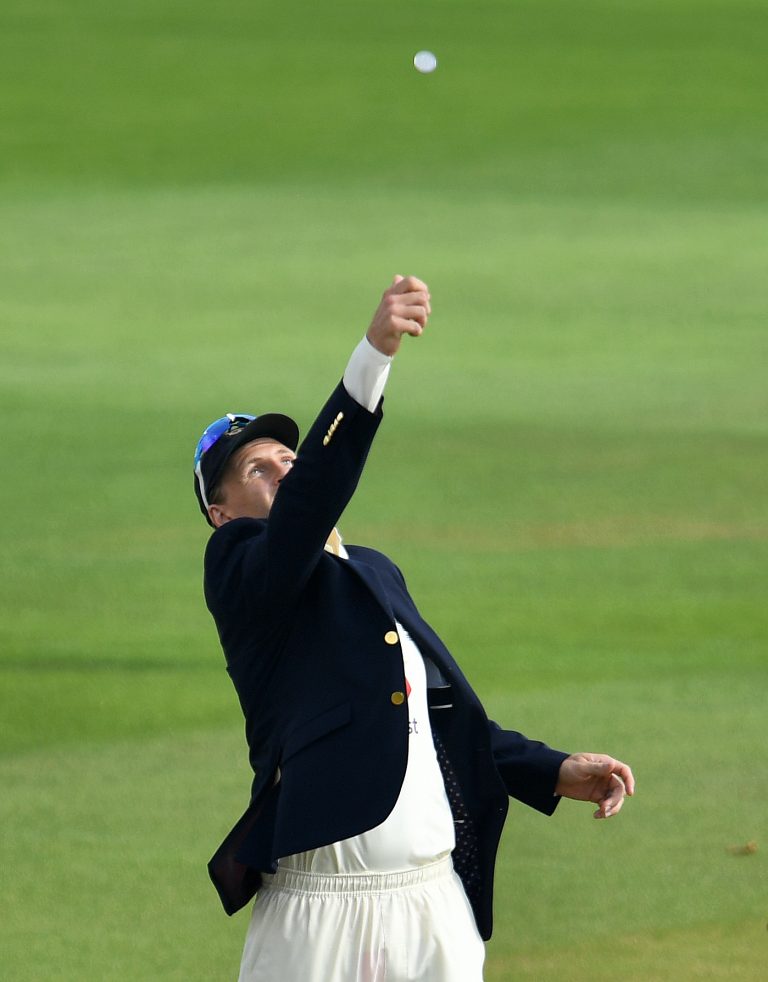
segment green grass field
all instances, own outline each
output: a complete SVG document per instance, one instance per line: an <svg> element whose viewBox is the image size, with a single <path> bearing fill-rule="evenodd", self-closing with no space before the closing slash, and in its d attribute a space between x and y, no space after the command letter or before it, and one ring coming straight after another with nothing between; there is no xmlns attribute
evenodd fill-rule
<svg viewBox="0 0 768 982"><path fill-rule="evenodd" d="M767 365L768 135L766 124L768 8L755 0L668 0L342 3L148 0L6 0L0 16L0 404L3 421L3 547L0 551L0 788L2 899L0 975L14 982L213 982L235 978L247 915L226 919L208 882L204 863L247 801L249 779L239 711L200 591L205 529L191 491L191 455L202 427L223 411L287 409L305 426L339 376L390 276L411 271L431 283L434 313L428 334L400 353L387 391L386 414L364 481L341 526L347 540L380 546L402 565L415 598L463 664L494 718L567 750L606 750L634 764L639 792L615 822L593 823L588 807L566 802L550 820L513 804L498 865L496 932L488 948L487 980L763 980L768 957L766 720L768 551ZM409 61L424 46L441 59L434 76L418 76Z"/></svg>

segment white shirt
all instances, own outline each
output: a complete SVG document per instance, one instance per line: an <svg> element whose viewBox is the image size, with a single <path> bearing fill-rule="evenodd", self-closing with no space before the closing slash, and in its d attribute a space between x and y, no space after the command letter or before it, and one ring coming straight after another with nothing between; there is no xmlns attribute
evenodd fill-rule
<svg viewBox="0 0 768 982"><path fill-rule="evenodd" d="M392 358L380 352L364 337L353 351L343 377L344 387L352 398L371 412L374 412L383 393L389 374Z"/></svg>
<svg viewBox="0 0 768 982"><path fill-rule="evenodd" d="M455 843L453 820L434 746L427 705L426 673L423 658L416 645L402 626L397 623L408 685L409 737L407 767L402 787L394 809L382 824L360 835L307 852L279 859L279 865L301 871L328 874L401 871L430 863L453 850ZM348 393L369 411L374 411L384 390L392 359L377 351L364 337L351 356L343 380ZM349 558L342 545L341 558Z"/></svg>

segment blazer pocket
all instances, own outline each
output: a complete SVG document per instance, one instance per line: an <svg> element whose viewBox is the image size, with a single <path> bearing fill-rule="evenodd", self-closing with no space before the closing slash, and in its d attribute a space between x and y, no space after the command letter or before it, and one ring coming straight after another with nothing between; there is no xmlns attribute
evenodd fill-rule
<svg viewBox="0 0 768 982"><path fill-rule="evenodd" d="M299 725L290 732L285 740L280 762L284 762L308 745L349 723L352 717L352 708L350 703L342 703Z"/></svg>

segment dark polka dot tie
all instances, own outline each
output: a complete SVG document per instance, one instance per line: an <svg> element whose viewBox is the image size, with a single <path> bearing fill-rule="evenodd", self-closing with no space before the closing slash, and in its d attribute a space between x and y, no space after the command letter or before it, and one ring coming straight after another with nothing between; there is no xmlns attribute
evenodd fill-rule
<svg viewBox="0 0 768 982"><path fill-rule="evenodd" d="M456 844L452 854L454 867L461 880L470 902L474 904L479 900L480 888L480 866L477 834L463 798L454 769L449 759L442 742L433 729L433 739L438 763L442 774L447 796L451 809L454 821Z"/></svg>

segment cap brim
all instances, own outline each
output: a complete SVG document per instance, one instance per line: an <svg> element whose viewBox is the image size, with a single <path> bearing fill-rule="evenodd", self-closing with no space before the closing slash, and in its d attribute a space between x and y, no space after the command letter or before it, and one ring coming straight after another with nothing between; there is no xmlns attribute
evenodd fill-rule
<svg viewBox="0 0 768 982"><path fill-rule="evenodd" d="M229 450L225 459L229 458L234 451L256 439L272 438L292 450L296 450L299 440L299 429L294 420L284 414L273 413L261 415L249 423L234 437L227 441Z"/></svg>
<svg viewBox="0 0 768 982"><path fill-rule="evenodd" d="M299 441L299 429L294 420L284 414L273 413L260 415L240 430L237 435L229 438L223 438L219 441L222 451L213 474L209 474L206 479L207 494L213 488L221 477L229 460L236 451L247 444L259 439L272 438L295 452Z"/></svg>

